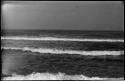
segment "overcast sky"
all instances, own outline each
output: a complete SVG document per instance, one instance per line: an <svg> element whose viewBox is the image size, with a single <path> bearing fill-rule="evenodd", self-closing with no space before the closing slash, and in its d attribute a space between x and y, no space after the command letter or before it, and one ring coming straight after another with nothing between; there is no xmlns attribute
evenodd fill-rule
<svg viewBox="0 0 125 81"><path fill-rule="evenodd" d="M82 30L123 30L124 26L124 7L122 2L118 1L34 1L36 2L30 1L11 1L9 2L5 2L2 7L3 12L2 10L4 20L5 28L8 29L63 29Z"/></svg>

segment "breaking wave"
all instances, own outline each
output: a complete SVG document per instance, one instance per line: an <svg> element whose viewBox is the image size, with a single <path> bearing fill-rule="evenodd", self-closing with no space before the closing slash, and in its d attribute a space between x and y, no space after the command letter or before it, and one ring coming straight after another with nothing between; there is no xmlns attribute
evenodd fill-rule
<svg viewBox="0 0 125 81"><path fill-rule="evenodd" d="M41 48L36 48L22 47L23 48L19 47L1 47L1 49L6 49L17 50L26 51L35 52L44 53L57 54L74 54L87 55L120 55L124 54L124 51L85 51L71 50L67 50L55 49Z"/></svg>
<svg viewBox="0 0 125 81"><path fill-rule="evenodd" d="M89 77L82 75L67 75L64 73L59 73L55 74L49 73L33 73L31 74L26 76L22 75L18 75L14 74L10 77L4 77L3 80L117 80L124 81L124 78L107 78L93 77Z"/></svg>
<svg viewBox="0 0 125 81"><path fill-rule="evenodd" d="M79 39L81 38L64 38L50 37L18 37L12 36L10 37L1 37L1 39L5 39L14 40L29 40L42 41L81 41L85 42L83 41L87 42L85 41L92 42L124 42L124 39L96 39L92 38L94 39L90 38L86 38L82 39L83 38Z"/></svg>

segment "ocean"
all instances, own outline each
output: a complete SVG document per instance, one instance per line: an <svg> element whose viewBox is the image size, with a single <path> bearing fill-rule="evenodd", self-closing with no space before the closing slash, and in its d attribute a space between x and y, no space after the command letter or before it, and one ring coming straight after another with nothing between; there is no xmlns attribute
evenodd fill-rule
<svg viewBox="0 0 125 81"><path fill-rule="evenodd" d="M5 30L2 35L1 38L2 43L1 47L2 53L2 76L3 80L16 80L20 79L21 80L108 80L116 80L118 79L123 80L124 78L124 32L122 31L94 31L62 30Z"/></svg>

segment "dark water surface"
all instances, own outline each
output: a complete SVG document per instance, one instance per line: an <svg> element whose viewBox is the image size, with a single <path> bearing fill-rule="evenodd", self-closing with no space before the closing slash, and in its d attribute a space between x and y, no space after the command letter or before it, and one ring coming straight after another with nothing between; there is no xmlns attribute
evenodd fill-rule
<svg viewBox="0 0 125 81"><path fill-rule="evenodd" d="M44 37L48 36L53 37L64 37L73 38L71 37L80 38L124 38L124 31L84 31L80 30L82 31L78 30L6 30L4 31L3 32L3 36L39 36Z"/></svg>

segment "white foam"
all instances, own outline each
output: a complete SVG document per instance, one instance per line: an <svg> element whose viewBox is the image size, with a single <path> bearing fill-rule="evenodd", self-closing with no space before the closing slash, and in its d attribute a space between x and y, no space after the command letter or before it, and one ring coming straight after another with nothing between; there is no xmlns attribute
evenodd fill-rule
<svg viewBox="0 0 125 81"><path fill-rule="evenodd" d="M92 42L124 42L124 39L96 39L92 38L94 39L90 38L86 38L82 39L83 38L79 39L81 38L64 38L50 37L21 37L11 36L9 37L1 37L1 39L5 39L14 40L29 40L42 41L83 41L87 42L85 41Z"/></svg>
<svg viewBox="0 0 125 81"><path fill-rule="evenodd" d="M41 48L36 48L22 47L24 48L16 47L0 47L3 49L8 49L17 50L28 51L35 52L44 53L57 54L74 54L87 55L119 55L124 54L124 51L86 51L72 50L67 50L55 49Z"/></svg>
<svg viewBox="0 0 125 81"><path fill-rule="evenodd" d="M64 73L59 73L55 74L49 73L33 73L31 74L26 76L13 74L12 77L6 77L2 79L5 80L113 80L111 81L117 80L124 81L124 78L107 78L93 77L89 77L82 75L67 75Z"/></svg>

